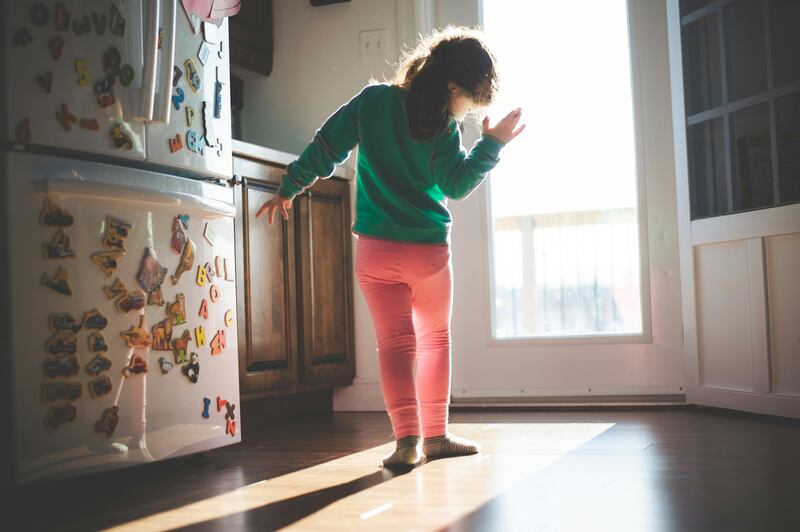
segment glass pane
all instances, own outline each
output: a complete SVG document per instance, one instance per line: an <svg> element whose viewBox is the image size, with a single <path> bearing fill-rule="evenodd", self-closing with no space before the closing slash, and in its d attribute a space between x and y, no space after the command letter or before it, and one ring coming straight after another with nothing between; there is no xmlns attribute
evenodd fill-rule
<svg viewBox="0 0 800 532"><path fill-rule="evenodd" d="M734 212L772 205L773 197L772 162L770 140L769 108L767 104L761 104L730 114L733 187Z"/></svg>
<svg viewBox="0 0 800 532"><path fill-rule="evenodd" d="M772 8L771 18L772 24L772 53L773 59L774 81L776 87L792 81L800 80L800 62L797 57L800 48L800 2L796 0L772 0L771 4Z"/></svg>
<svg viewBox="0 0 800 532"><path fill-rule="evenodd" d="M486 35L503 64L501 94L490 114L495 118L518 106L529 110L526 132L504 149L502 162L491 175L493 274L493 324L496 338L571 336L598 334L634 334L642 332L636 174L626 0L562 2L536 0L529 3L535 17L520 17L518 0L494 0L483 3ZM570 24L553 24L568 19ZM587 92L587 80L593 80Z"/></svg>
<svg viewBox="0 0 800 532"><path fill-rule="evenodd" d="M685 16L706 5L710 4L714 0L680 0L680 10L681 16Z"/></svg>
<svg viewBox="0 0 800 532"><path fill-rule="evenodd" d="M684 27L682 31L684 86L687 115L692 115L718 106L722 103L721 90L721 66L719 36L716 14L712 14L696 21Z"/></svg>
<svg viewBox="0 0 800 532"><path fill-rule="evenodd" d="M689 163L689 174L691 202L691 218L695 219L710 216L724 214L730 212L728 204L728 188L725 170L724 137L724 127L722 117L713 120L687 127L687 143Z"/></svg>
<svg viewBox="0 0 800 532"><path fill-rule="evenodd" d="M795 93L776 100L776 105L779 190L781 204L791 203L800 201L800 93Z"/></svg>
<svg viewBox="0 0 800 532"><path fill-rule="evenodd" d="M738 0L724 8L728 98L730 102L767 90L766 65L766 55L763 2L759 0Z"/></svg>

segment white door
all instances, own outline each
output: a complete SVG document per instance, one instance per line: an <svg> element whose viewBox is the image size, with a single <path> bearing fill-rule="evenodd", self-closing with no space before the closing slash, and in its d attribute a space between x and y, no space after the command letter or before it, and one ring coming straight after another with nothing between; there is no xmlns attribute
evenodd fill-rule
<svg viewBox="0 0 800 532"><path fill-rule="evenodd" d="M676 0L667 1L675 147L688 402L800 418L800 285L797 281L800 262L800 74L795 55L800 42L795 30L800 22L800 5L796 2L716 2L697 8Z"/></svg>
<svg viewBox="0 0 800 532"><path fill-rule="evenodd" d="M143 6L150 3L127 0L71 0L53 3L25 0L6 7L5 34L11 42L4 42L7 122L3 136L14 142L133 159L143 159L146 147L143 123L135 121L141 114L143 102L144 55L154 47L147 44L148 32L154 37L154 23L143 28Z"/></svg>
<svg viewBox="0 0 800 532"><path fill-rule="evenodd" d="M213 176L230 177L232 173L232 148L231 144L228 21L224 19L220 26L207 22L192 24L178 0L162 0L164 36L159 55L154 120L147 125L148 161L158 164Z"/></svg>
<svg viewBox="0 0 800 532"><path fill-rule="evenodd" d="M607 2L528 2L522 10L516 1L483 2L484 28L501 62L501 82L508 84L495 113L499 118L507 107L522 106L528 129L501 153L501 161L484 186L465 202L451 204L454 218L453 247L455 278L453 393L454 402L504 403L659 400L678 403L684 400L680 294L665 10L663 4L636 0Z"/></svg>

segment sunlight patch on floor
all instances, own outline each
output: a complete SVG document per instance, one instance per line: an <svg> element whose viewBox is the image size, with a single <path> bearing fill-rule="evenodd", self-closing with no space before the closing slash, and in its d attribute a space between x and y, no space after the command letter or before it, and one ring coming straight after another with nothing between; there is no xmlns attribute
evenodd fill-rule
<svg viewBox="0 0 800 532"><path fill-rule="evenodd" d="M466 423L449 425L453 433L479 441L484 449L480 455L433 461L411 471L336 501L288 527L300 530L341 529L388 527L435 529L456 521L511 488L517 483L549 465L612 427L614 423L542 423L486 424ZM350 482L379 471L382 457L393 450L393 442L275 478L257 482L223 494L117 526L110 530L167 530L201 523L260 508L283 500Z"/></svg>

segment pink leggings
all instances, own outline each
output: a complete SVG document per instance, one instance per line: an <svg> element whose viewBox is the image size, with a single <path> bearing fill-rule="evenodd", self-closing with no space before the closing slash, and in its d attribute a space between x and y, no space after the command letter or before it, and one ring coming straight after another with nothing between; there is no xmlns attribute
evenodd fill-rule
<svg viewBox="0 0 800 532"><path fill-rule="evenodd" d="M379 239L358 235L356 273L373 320L379 355L381 381L384 399L396 440L411 435L431 437L445 434L447 427L451 372L451 351L450 323L452 304L452 275L449 244L419 244ZM414 367L416 361L416 384Z"/></svg>

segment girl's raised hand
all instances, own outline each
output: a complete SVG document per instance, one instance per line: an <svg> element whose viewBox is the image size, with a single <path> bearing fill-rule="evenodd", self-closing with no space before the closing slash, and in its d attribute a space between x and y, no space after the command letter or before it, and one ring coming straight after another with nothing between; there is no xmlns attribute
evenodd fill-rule
<svg viewBox="0 0 800 532"><path fill-rule="evenodd" d="M483 119L482 128L483 134L488 135L505 144L509 142L522 132L525 128L525 123L518 128L516 127L521 117L521 107L515 110L510 112L493 127L491 127L488 115Z"/></svg>
<svg viewBox="0 0 800 532"><path fill-rule="evenodd" d="M274 220L275 210L279 211L284 220L288 220L289 218L288 210L292 208L292 200L284 198L277 194L262 205L254 217L259 218L264 212L268 212L268 220L269 224L272 224Z"/></svg>

